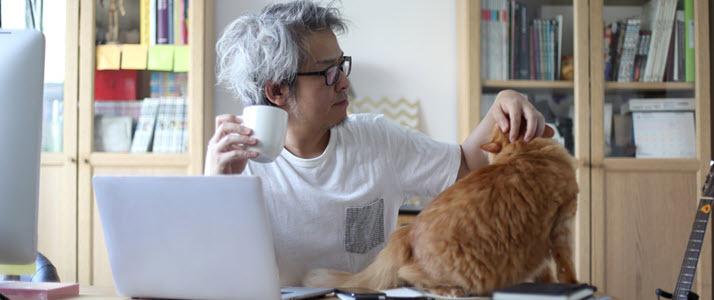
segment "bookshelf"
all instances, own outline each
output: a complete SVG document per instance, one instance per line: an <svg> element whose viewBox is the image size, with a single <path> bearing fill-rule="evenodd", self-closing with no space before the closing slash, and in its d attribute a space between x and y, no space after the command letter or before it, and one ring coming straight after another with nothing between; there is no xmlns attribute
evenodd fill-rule
<svg viewBox="0 0 714 300"><path fill-rule="evenodd" d="M184 71L185 80L183 96L186 100L187 146L173 153L146 152L142 153L102 151L96 144L95 123L99 112L107 109L107 101L96 101L99 96L95 94L96 72L100 64L107 64L100 56L106 24L106 11L109 1L102 8L96 0L70 0L65 2L66 16L63 26L65 45L65 62L62 110L62 147L43 152L41 160L39 250L49 257L58 269L63 281L76 281L82 284L113 286L113 282L100 222L95 206L91 180L93 175L104 174L129 175L202 174L207 141L213 128L213 24L214 2L190 0L186 30L188 37L182 66L178 67L176 61L172 61L173 71ZM116 105L119 117L129 115L128 111L139 109L143 98L151 96L151 81L152 71L147 57L146 68L136 71L135 97ZM126 16L119 15L119 44L110 48L122 51L138 46L138 37L121 33L137 25L140 3L149 1L125 1ZM110 91L109 96L117 96Z"/></svg>
<svg viewBox="0 0 714 300"><path fill-rule="evenodd" d="M639 299L651 297L655 288L673 290L682 261L688 235L711 154L711 144L709 28L709 2L692 0L693 40L693 70L677 69L675 77L674 56L669 54L678 38L670 36L670 48L663 42L658 46L664 80L635 80L637 55L646 59L648 51L630 57L633 70L619 79L604 76L607 66L620 63L608 60L607 51L624 51L613 43L607 48L606 29L619 21L627 28L627 20L639 18L642 27L643 7L658 0L608 1L567 1L527 0L517 1L527 6L527 19L553 19L555 15L562 14L563 39L555 39L562 45L562 55L571 56L574 67L571 80L494 79L484 69L498 59L483 53L492 49L493 36L483 36L483 28L494 14L484 13L483 9L504 10L508 15L513 13L510 9L486 0L477 1L459 0L457 10L459 136L462 140L476 127L483 113L482 101L490 101L499 90L510 88L526 94L538 109L553 110L545 114L547 122L565 116L573 119L562 127L572 133L572 152L576 159L578 182L580 190L578 211L574 230L576 234L576 264L579 280L593 284L606 294L623 299ZM615 130L624 126L611 120L623 118L621 108L628 105L631 99L659 99L664 98L691 98L695 104L692 110L694 131L691 135L692 156L673 158L636 158L636 148L614 148L616 138L627 141L627 135ZM694 290L704 298L712 298L712 267L711 236L708 232L695 279ZM667 7L675 18L677 10L684 11L684 1ZM618 58L624 57L623 52L614 52ZM521 22L506 26L520 26ZM544 100L548 105L537 105ZM672 28L677 26L673 17ZM625 70L631 66L624 62ZM692 78L685 78L689 71Z"/></svg>
<svg viewBox="0 0 714 300"><path fill-rule="evenodd" d="M213 12L213 1L189 1L187 34L188 38L186 61L188 68L183 97L187 100L185 118L189 125L186 129L188 140L186 148L173 153L150 152L142 153L96 151L94 125L96 108L94 83L97 58L97 31L104 22L98 18L104 9L97 6L97 1L83 0L80 5L89 13L80 15L80 94L78 196L78 217L79 221L78 240L78 279L80 283L99 285L112 285L113 283L99 217L95 207L91 181L92 176L100 174L134 175L189 174L201 174L207 138L205 125L213 123L212 92L212 55L211 46L213 34L212 16ZM180 73L170 73L169 68L169 73L140 70L137 99L153 96L154 91L147 88L155 74L178 77ZM148 48L147 69L151 69L152 46ZM140 9L136 8L126 12L135 16L140 13ZM178 37L173 43L178 56ZM174 69L178 68L179 60L174 60ZM157 33L157 39L162 38ZM166 52L158 55L165 56Z"/></svg>

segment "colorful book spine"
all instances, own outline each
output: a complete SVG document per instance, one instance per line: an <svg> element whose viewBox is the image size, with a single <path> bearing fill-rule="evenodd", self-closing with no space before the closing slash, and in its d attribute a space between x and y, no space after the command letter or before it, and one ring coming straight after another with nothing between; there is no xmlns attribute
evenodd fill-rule
<svg viewBox="0 0 714 300"><path fill-rule="evenodd" d="M150 148L155 128L159 103L159 99L148 98L143 100L140 117L139 117L132 142L130 152L139 153L148 152Z"/></svg>
<svg viewBox="0 0 714 300"><path fill-rule="evenodd" d="M152 0L141 0L140 5L140 44L145 45L150 45L151 41L150 35L151 31L151 4Z"/></svg>
<svg viewBox="0 0 714 300"><path fill-rule="evenodd" d="M189 137L190 129L188 119L189 112L188 111L188 102L184 97L183 106L182 128L181 133L182 131L182 151L179 152L188 152L189 150Z"/></svg>
<svg viewBox="0 0 714 300"><path fill-rule="evenodd" d="M516 56L520 57L519 73L520 73L519 79L529 79L529 68L530 60L529 49L530 51L529 43L529 39L527 16L527 3L516 2L517 6L518 6L517 11L519 14L520 22L519 20L520 42L520 53Z"/></svg>
<svg viewBox="0 0 714 300"><path fill-rule="evenodd" d="M150 5L149 16L150 21L149 24L150 38L149 36L150 44L151 45L156 45L157 43L157 0L148 0Z"/></svg>
<svg viewBox="0 0 714 300"><path fill-rule="evenodd" d="M174 25L173 27L174 19L174 1L172 0L167 0L167 9L168 19L167 17L168 22L167 26L168 32L168 44L175 44L174 37Z"/></svg>
<svg viewBox="0 0 714 300"><path fill-rule="evenodd" d="M173 13L173 40L175 45L181 45L185 44L182 37L183 36L182 32L183 16L183 10L184 0L174 0L173 3L174 8Z"/></svg>
<svg viewBox="0 0 714 300"><path fill-rule="evenodd" d="M486 1L481 1L481 37L480 41L481 57L481 78L485 79L489 79L489 57L488 53L489 47L489 33L488 28L489 24L487 5Z"/></svg>
<svg viewBox="0 0 714 300"><path fill-rule="evenodd" d="M536 53L537 49L536 42L536 33L535 26L532 24L529 28L530 32L530 49L529 54L530 58L529 67L529 76L531 80L537 80L537 65L536 61L537 57Z"/></svg>
<svg viewBox="0 0 714 300"><path fill-rule="evenodd" d="M605 81L610 81L610 76L609 76L612 65L612 57L610 54L611 44L613 36L612 24L608 24L605 29L604 40L604 50L603 48L604 56L604 63L605 61L604 70L604 75Z"/></svg>
<svg viewBox="0 0 714 300"><path fill-rule="evenodd" d="M157 44L169 44L169 17L168 0L157 0L157 12L156 16L157 32Z"/></svg>
<svg viewBox="0 0 714 300"><path fill-rule="evenodd" d="M183 24L184 32L184 44L188 44L189 42L189 34L188 30L189 26L189 19L188 15L189 7L189 0L184 0L184 16L183 20L184 20Z"/></svg>
<svg viewBox="0 0 714 300"><path fill-rule="evenodd" d="M517 33L517 27L516 8L517 8L515 0L511 0L509 10L509 38L510 42L509 53L509 79L517 79L517 67L518 63L517 60L518 43L519 41Z"/></svg>

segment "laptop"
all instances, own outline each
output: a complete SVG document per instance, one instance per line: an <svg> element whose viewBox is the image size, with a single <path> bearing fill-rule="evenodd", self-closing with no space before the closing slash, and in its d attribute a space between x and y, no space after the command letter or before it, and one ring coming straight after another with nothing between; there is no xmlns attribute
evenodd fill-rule
<svg viewBox="0 0 714 300"><path fill-rule="evenodd" d="M142 298L207 299L302 299L331 293L333 289L291 288L281 291L270 224L264 203L260 178L246 176L94 176L93 183L97 205L105 239L116 291L120 296Z"/></svg>

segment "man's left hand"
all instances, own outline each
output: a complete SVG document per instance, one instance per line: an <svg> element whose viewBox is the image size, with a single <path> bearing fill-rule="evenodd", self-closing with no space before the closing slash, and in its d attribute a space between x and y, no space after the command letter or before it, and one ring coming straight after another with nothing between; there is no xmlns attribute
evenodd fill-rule
<svg viewBox="0 0 714 300"><path fill-rule="evenodd" d="M545 129L545 121L543 115L521 94L513 90L503 90L498 94L494 103L489 110L484 121L490 117L497 123L503 132L508 132L510 129L509 137L512 142L519 137L519 131L522 120L526 121L526 132L523 139L528 142L534 138L543 136Z"/></svg>

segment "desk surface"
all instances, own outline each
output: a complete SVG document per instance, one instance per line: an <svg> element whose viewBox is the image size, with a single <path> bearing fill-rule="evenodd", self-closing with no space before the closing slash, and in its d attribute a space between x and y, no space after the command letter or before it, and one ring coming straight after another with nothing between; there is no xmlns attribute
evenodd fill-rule
<svg viewBox="0 0 714 300"><path fill-rule="evenodd" d="M86 286L80 286L80 293L79 297L65 298L64 299L90 300L110 300L127 299L131 298L125 298L117 295L113 287ZM322 298L316 298L321 299L329 300L338 299L337 297L324 297Z"/></svg>

